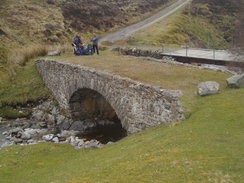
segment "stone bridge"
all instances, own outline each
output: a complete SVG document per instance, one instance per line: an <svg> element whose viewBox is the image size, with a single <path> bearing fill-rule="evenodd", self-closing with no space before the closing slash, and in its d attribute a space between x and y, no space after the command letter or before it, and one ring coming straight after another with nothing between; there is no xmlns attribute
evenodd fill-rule
<svg viewBox="0 0 244 183"><path fill-rule="evenodd" d="M134 133L146 128L158 125L162 123L168 123L181 120L184 118L183 112L178 99L180 92L171 90L165 90L158 87L152 86L115 75L90 68L58 61L45 59L36 61L36 67L44 81L46 85L51 91L62 109L74 120L83 120L87 118L95 120L98 118L101 119L115 120L119 121L128 134Z"/></svg>

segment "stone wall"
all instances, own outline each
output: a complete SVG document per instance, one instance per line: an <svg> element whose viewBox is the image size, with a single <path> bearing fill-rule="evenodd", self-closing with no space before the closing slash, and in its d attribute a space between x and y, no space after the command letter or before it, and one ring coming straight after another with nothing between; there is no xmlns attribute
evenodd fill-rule
<svg viewBox="0 0 244 183"><path fill-rule="evenodd" d="M72 112L71 110L70 103L71 98L76 91L84 88L93 90L101 94L112 107L120 120L123 127L127 132L129 134L137 132L148 127L155 126L164 123L168 123L184 119L183 111L178 98L180 91L166 90L153 86L134 81L128 78L123 78L119 76L100 71L94 69L53 60L42 59L36 61L36 67L44 81L46 85L52 92L59 104L61 108L65 110L70 117Z"/></svg>

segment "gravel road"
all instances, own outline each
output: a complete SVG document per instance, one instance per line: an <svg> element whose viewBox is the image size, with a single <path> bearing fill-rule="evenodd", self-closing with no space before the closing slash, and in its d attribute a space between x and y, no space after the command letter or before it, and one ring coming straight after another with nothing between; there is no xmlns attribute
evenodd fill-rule
<svg viewBox="0 0 244 183"><path fill-rule="evenodd" d="M176 11L189 2L191 1L189 0L179 0L177 1L168 7L165 8L156 14L144 20L126 27L119 30L115 32L109 34L100 39L100 42L107 41L113 42L119 40L124 40L129 37L129 36L135 32L145 28L165 18Z"/></svg>

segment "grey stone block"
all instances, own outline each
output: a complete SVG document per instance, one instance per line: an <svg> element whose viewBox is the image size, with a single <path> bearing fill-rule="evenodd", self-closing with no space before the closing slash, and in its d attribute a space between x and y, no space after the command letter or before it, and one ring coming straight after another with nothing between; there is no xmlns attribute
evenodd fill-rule
<svg viewBox="0 0 244 183"><path fill-rule="evenodd" d="M229 87L232 88L243 88L244 86L244 74L239 74L241 75L236 75L231 77L226 80Z"/></svg>

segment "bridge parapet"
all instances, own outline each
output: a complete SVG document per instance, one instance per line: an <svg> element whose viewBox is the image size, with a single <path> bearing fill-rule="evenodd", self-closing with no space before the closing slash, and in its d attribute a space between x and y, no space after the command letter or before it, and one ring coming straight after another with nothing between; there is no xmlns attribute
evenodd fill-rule
<svg viewBox="0 0 244 183"><path fill-rule="evenodd" d="M90 89L102 95L115 111L123 127L127 132L129 134L137 132L146 128L158 125L162 123L168 123L181 120L184 118L183 112L178 98L180 94L180 91L172 90L166 90L153 86L135 81L128 78L125 78L112 74L86 67L62 62L54 60L42 59L36 61L36 67L44 81L46 85L52 92L59 104L61 108L65 110L67 114L71 116L72 110L69 104L74 93L82 89Z"/></svg>

